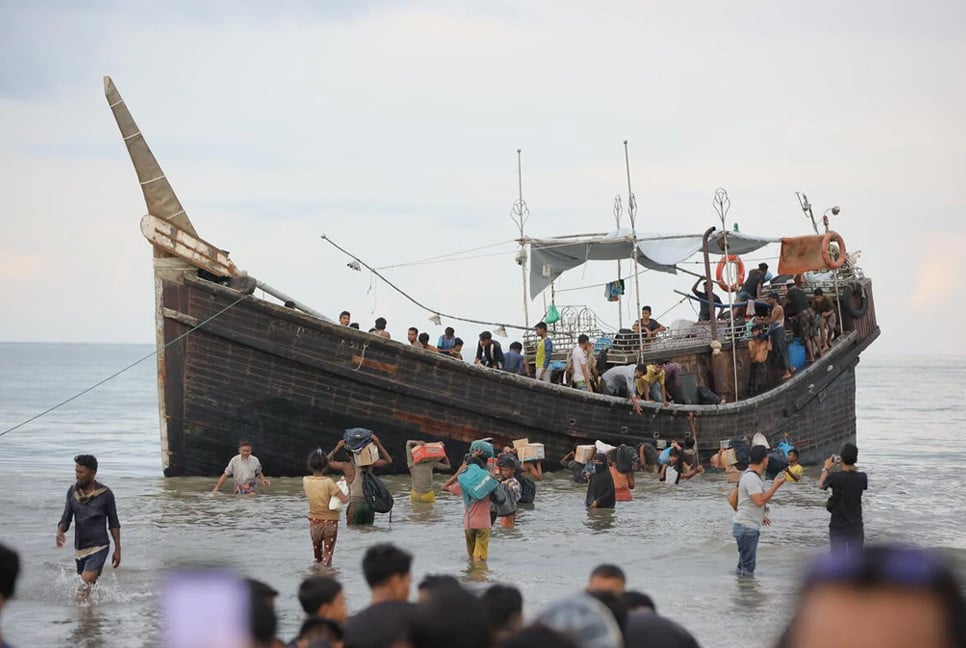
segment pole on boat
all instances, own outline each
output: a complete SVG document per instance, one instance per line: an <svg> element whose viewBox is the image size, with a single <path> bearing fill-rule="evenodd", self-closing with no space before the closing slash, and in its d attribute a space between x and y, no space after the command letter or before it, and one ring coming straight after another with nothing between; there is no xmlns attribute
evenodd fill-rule
<svg viewBox="0 0 966 648"><path fill-rule="evenodd" d="M622 202L619 193L614 200L614 206L613 210L615 218L615 223L616 231L620 232L622 212ZM621 294L618 297L618 302L619 330L623 328L623 316L622 311ZM619 283L622 279L622 263L621 259L617 259L617 266L618 271L617 280Z"/></svg>
<svg viewBox="0 0 966 648"><path fill-rule="evenodd" d="M636 228L636 200L632 190L629 163L628 141L624 139L625 164L628 189L628 212L630 220L632 233L636 307L635 316L635 320L638 324L639 349L638 352L638 363L643 361L644 334L639 322L641 308L640 297L638 251L638 246Z"/></svg>
<svg viewBox="0 0 966 648"><path fill-rule="evenodd" d="M724 188L716 189L713 201L714 208L718 214L722 224L722 241L724 250L725 260L729 258L726 218L731 205L729 196ZM734 308L729 308L729 314L731 330L731 343L733 374L735 395L735 402L739 401L739 394L737 372L737 332L735 328L734 315ZM731 283L731 278L729 273L728 280L730 289ZM729 288L729 301L733 302ZM710 265L708 271L710 275Z"/></svg>
<svg viewBox="0 0 966 648"><path fill-rule="evenodd" d="M711 278L709 238L716 228L712 226L704 233L702 246L705 271L705 281L706 297L708 305L708 311L710 318L710 330L712 342L717 340L716 315L713 310L713 283Z"/></svg>
<svg viewBox="0 0 966 648"><path fill-rule="evenodd" d="M527 285L527 257L525 248L526 242L524 234L524 226L529 217L529 209L523 197L522 186L522 166L521 149L517 149L518 167L518 199L511 208L511 218L518 227L520 237L519 239L520 249L515 257L521 268L522 280L524 320L529 331L529 325Z"/></svg>

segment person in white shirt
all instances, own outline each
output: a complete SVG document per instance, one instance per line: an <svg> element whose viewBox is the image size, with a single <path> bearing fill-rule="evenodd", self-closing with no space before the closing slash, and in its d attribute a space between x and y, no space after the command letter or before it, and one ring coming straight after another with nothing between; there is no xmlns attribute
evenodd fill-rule
<svg viewBox="0 0 966 648"><path fill-rule="evenodd" d="M637 397L637 381L643 377L647 370L646 365L626 365L613 367L604 372L601 377L608 394L616 396L628 396L635 411L639 416L642 412Z"/></svg>
<svg viewBox="0 0 966 648"><path fill-rule="evenodd" d="M591 347L589 337L585 334L581 334L578 338L578 343L573 349L571 353L571 362L573 374L573 380L574 386L583 391L591 391L592 379L591 371L588 361L588 357Z"/></svg>
<svg viewBox="0 0 966 648"><path fill-rule="evenodd" d="M212 492L217 493L224 482L228 477L232 477L234 484L233 493L238 494L255 494L258 481L265 486L270 485L270 481L262 474L262 466L258 458L252 455L252 447L248 441L241 441L239 445L239 453L231 459L217 483Z"/></svg>

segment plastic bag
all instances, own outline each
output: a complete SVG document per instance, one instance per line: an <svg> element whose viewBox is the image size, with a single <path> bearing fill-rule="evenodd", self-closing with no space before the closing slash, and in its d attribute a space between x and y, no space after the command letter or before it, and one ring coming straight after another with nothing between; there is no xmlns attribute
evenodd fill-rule
<svg viewBox="0 0 966 648"><path fill-rule="evenodd" d="M551 304L549 307L544 320L545 323L550 324L560 321L560 315L554 304Z"/></svg>

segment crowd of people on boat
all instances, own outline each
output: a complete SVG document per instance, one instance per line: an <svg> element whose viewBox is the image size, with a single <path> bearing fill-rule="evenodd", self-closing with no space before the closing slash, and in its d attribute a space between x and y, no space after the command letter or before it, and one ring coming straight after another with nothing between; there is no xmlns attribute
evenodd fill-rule
<svg viewBox="0 0 966 648"><path fill-rule="evenodd" d="M608 344L632 345L635 353L649 349L649 344L670 329L653 317L651 305L643 305L639 319L612 339L594 342L587 333L578 334L576 345L564 350L565 361L554 355L554 342L546 322L540 321L533 327L534 339L530 355L526 354L522 342L512 341L506 351L490 330L480 332L473 360L474 364L544 381L567 385L583 391L602 393L629 398L635 411L640 412L639 400L665 404L689 402L681 392L679 383L680 365L670 360L657 360L637 365L612 365L607 356ZM797 369L790 359L787 338L789 333L805 347L805 363L810 363L827 353L838 334L838 318L835 303L817 286L810 299L803 288L803 275L776 279L768 271L768 264L762 263L751 271L737 293L738 302L730 309L712 289L710 301L699 277L692 287L692 293L700 302L697 325L706 324L717 310L717 319L735 323L735 327L747 341L751 369L747 393L753 396L767 391L775 382L789 379ZM407 329L407 343L427 351L462 359L464 341L448 326L433 345L429 333L412 326ZM724 396L701 384L696 395L698 404L719 404ZM379 316L368 333L391 339L385 318ZM340 313L340 324L357 328L348 311Z"/></svg>

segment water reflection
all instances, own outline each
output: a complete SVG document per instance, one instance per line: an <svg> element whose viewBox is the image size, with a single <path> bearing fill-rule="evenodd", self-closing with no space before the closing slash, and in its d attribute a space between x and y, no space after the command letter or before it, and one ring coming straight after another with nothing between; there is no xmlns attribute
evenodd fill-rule
<svg viewBox="0 0 966 648"><path fill-rule="evenodd" d="M587 513L584 525L587 528L595 532L602 532L614 528L616 518L615 509L587 509Z"/></svg>

